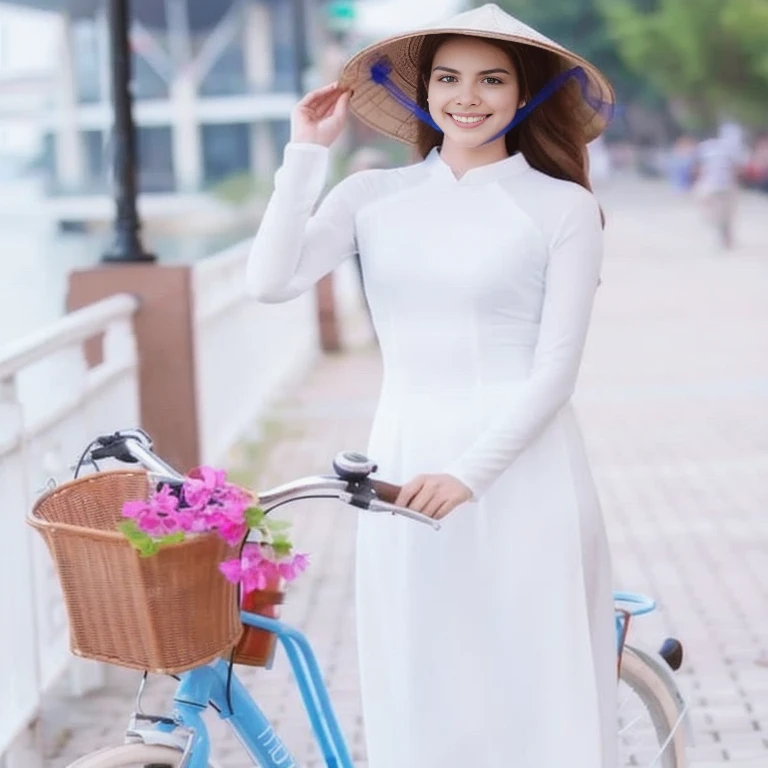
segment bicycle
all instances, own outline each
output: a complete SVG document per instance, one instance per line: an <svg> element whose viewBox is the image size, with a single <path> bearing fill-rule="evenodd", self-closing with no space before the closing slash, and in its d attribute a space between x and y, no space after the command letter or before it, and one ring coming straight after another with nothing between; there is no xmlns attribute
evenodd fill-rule
<svg viewBox="0 0 768 768"><path fill-rule="evenodd" d="M209 735L201 714L210 707L229 723L252 760L261 768L295 768L299 765L234 672L229 660L221 659L179 674L172 712L160 715L142 714L141 695L148 675L143 675L135 712L131 715L124 744L99 750L75 761L68 768L213 768ZM671 674L682 665L682 644L670 637L656 654L625 644L631 618L654 611L655 601L640 594L615 593L617 604L616 624L619 683L635 710L619 712L619 737L623 751L619 768L627 766L685 768L686 730L683 726L688 709ZM367 512L400 515L439 530L439 523L412 510L393 504L400 488L370 477L376 467L366 456L345 451L333 460L334 475L305 477L259 494L260 505L267 514L280 505L310 498L334 498ZM276 619L242 611L239 617L244 625L274 632L290 662L314 736L318 743L324 764L329 768L354 768L309 641L299 632ZM140 465L158 482L179 483L184 478L152 451L152 440L142 430L125 430L94 439L82 454L79 465L107 458ZM638 743L633 735L651 738L648 745Z"/></svg>

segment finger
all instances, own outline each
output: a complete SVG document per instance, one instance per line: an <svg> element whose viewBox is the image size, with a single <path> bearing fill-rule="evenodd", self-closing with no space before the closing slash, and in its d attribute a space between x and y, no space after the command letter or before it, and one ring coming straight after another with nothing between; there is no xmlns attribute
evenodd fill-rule
<svg viewBox="0 0 768 768"><path fill-rule="evenodd" d="M396 506L407 507L410 505L409 504L420 490L423 483L420 478L416 478L403 485L395 502Z"/></svg>
<svg viewBox="0 0 768 768"><path fill-rule="evenodd" d="M334 109L338 99L338 95L334 94L319 102L315 106L305 107L301 113L305 118L313 123L318 124L329 119L333 120Z"/></svg>
<svg viewBox="0 0 768 768"><path fill-rule="evenodd" d="M439 507L436 511L431 517L436 520L441 520L453 511L458 505L456 501L448 499L442 502Z"/></svg>
<svg viewBox="0 0 768 768"><path fill-rule="evenodd" d="M425 485L424 485L408 506L412 510L425 514L425 510L435 497L435 488Z"/></svg>
<svg viewBox="0 0 768 768"><path fill-rule="evenodd" d="M340 95L334 106L333 110L333 114L334 118L342 116L348 105L352 94L348 91L343 91Z"/></svg>
<svg viewBox="0 0 768 768"><path fill-rule="evenodd" d="M431 518L435 518L446 502L445 497L438 493L435 493L431 498L422 511L423 514Z"/></svg>
<svg viewBox="0 0 768 768"><path fill-rule="evenodd" d="M300 106L304 106L311 103L316 100L323 97L334 90L338 89L338 82L333 82L309 92L300 99L297 105Z"/></svg>
<svg viewBox="0 0 768 768"><path fill-rule="evenodd" d="M327 102L324 102L324 107L322 117L329 117L333 120L342 119L346 111L350 96L349 92L345 91L340 91L332 96Z"/></svg>
<svg viewBox="0 0 768 768"><path fill-rule="evenodd" d="M349 96L342 94L338 101L334 104L332 109L328 115L324 117L328 123L336 128L342 126L346 119L348 111Z"/></svg>
<svg viewBox="0 0 768 768"><path fill-rule="evenodd" d="M313 92L303 99L298 104L299 108L314 112L326 108L328 104L332 104L338 99L342 92L335 84L328 88Z"/></svg>

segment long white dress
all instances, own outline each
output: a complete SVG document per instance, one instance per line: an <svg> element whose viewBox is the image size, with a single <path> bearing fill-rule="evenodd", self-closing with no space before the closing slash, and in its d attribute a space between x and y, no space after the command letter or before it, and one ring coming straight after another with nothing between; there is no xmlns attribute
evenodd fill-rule
<svg viewBox="0 0 768 768"><path fill-rule="evenodd" d="M385 372L369 447L384 479L402 483L421 473L451 473L473 490L474 498L447 517L440 532L400 518L361 514L358 533L357 602L359 655L369 768L616 768L616 670L610 564L604 526L578 425L570 405L602 262L602 232L597 201L584 187L539 173L520 155L470 170L458 180L435 149L425 161L404 168L367 171L351 176L332 189L312 216L326 180L329 152L316 144L289 144L248 263L248 288L263 301L285 301L300 294L359 249L367 294L381 347Z"/></svg>

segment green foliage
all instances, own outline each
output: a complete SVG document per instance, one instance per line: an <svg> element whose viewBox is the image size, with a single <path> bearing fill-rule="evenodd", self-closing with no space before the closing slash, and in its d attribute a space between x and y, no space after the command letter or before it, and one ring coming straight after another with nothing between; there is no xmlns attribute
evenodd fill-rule
<svg viewBox="0 0 768 768"><path fill-rule="evenodd" d="M272 518L266 515L261 508L253 507L246 510L245 518L249 528L260 530L264 544L269 543L277 557L287 556L291 554L293 547L287 532L292 527L289 521Z"/></svg>
<svg viewBox="0 0 768 768"><path fill-rule="evenodd" d="M138 551L141 557L149 557L155 555L163 547L182 542L184 539L184 533L180 532L168 535L159 539L153 539L146 533L140 530L134 520L128 520L119 524L118 528L126 537L134 548Z"/></svg>
<svg viewBox="0 0 768 768"><path fill-rule="evenodd" d="M768 117L765 95L768 84L768 0L657 0L653 2L634 0L595 0L606 20L608 30L627 65L640 76L647 77L664 94L683 103L699 124L712 124L724 113L758 125Z"/></svg>
<svg viewBox="0 0 768 768"><path fill-rule="evenodd" d="M638 100L648 103L658 102L657 94L647 78L635 73L620 56L597 0L498 0L500 6L522 21L593 63L610 79L617 93L620 102Z"/></svg>
<svg viewBox="0 0 768 768"><path fill-rule="evenodd" d="M244 514L246 522L249 528L256 528L260 526L264 520L265 514L263 510L257 507L251 507L246 510Z"/></svg>
<svg viewBox="0 0 768 768"><path fill-rule="evenodd" d="M293 547L287 536L281 534L273 537L271 545L274 552L277 557L286 557L290 555Z"/></svg>

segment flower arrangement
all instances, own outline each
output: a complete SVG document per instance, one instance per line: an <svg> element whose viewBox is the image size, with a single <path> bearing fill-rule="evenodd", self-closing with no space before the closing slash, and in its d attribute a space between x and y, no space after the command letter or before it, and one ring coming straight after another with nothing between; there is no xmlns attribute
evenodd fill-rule
<svg viewBox="0 0 768 768"><path fill-rule="evenodd" d="M239 558L224 561L218 566L227 581L240 584L244 594L263 589L279 580L291 581L307 568L308 555L295 553L288 532L290 523L269 518L258 506L255 497L244 489L227 482L225 471L203 466L190 472L177 490L166 483L154 490L147 500L129 501L122 506L122 513L126 520L119 525L119 529L141 555L146 557L154 555L163 547L182 542L189 535L214 532L231 546L239 545L249 531L258 533L260 540L247 542L243 547Z"/></svg>

